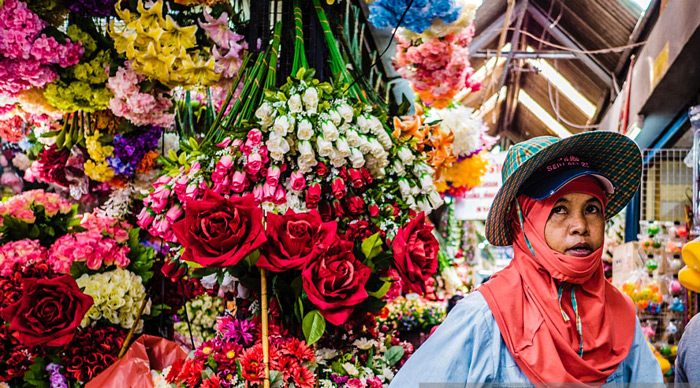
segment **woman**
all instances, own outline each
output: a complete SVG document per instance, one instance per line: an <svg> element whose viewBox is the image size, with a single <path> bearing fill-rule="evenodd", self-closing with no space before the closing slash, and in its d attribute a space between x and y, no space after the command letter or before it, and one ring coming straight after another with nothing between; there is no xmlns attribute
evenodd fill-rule
<svg viewBox="0 0 700 388"><path fill-rule="evenodd" d="M465 383L552 383L663 382L661 370L642 333L632 301L605 280L602 265L605 220L619 212L628 202L638 187L641 173L641 154L635 143L626 137L612 132L595 131L566 138L539 137L515 145L509 150L503 169L504 182L495 199L486 223L486 238L495 246L513 245L514 257L509 266L495 274L477 290L458 303L445 321L405 364L392 382L391 388L412 388L428 382L422 387L461 386Z"/></svg>

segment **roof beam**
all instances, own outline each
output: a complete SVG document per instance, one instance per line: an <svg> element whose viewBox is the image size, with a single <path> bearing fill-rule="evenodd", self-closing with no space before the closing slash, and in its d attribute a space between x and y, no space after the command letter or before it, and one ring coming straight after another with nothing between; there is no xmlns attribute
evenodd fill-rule
<svg viewBox="0 0 700 388"><path fill-rule="evenodd" d="M487 45L502 32L506 16L504 12L478 35L473 38L469 47L470 56ZM511 23L514 18L524 6L522 3L517 3L513 9L508 25Z"/></svg>
<svg viewBox="0 0 700 388"><path fill-rule="evenodd" d="M529 51L515 51L512 58L516 60L521 59L537 59L541 58L550 59L576 59L577 57L574 53L566 51L551 50L549 51L542 50L533 52ZM494 53L487 51L479 51L469 55L473 58L489 58L494 57ZM501 55L506 55L510 52L502 51Z"/></svg>
<svg viewBox="0 0 700 388"><path fill-rule="evenodd" d="M582 46L567 34L567 32L557 25L551 27L554 21L547 16L534 5L533 4L529 4L527 9L535 21L536 21L544 28L549 31L551 35L565 46L573 50L583 51ZM579 52L573 52L594 74L608 85L608 86L613 87L613 80L609 72L597 60L586 54Z"/></svg>

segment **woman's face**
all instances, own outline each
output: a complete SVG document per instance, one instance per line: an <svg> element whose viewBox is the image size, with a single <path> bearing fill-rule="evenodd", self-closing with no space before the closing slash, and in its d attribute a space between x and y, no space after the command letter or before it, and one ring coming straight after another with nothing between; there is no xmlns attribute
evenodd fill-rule
<svg viewBox="0 0 700 388"><path fill-rule="evenodd" d="M560 198L553 207L545 226L545 239L549 247L557 252L572 256L586 257L603 245L605 222L603 209L598 199L588 194L580 193L568 193Z"/></svg>

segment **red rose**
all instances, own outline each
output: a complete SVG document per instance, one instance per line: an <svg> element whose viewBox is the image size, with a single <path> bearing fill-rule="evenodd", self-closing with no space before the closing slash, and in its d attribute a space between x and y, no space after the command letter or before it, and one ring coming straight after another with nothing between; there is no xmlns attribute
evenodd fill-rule
<svg viewBox="0 0 700 388"><path fill-rule="evenodd" d="M321 193L321 188L319 182L315 182L310 184L306 194L306 202L308 208L315 208L318 203L320 199Z"/></svg>
<svg viewBox="0 0 700 388"><path fill-rule="evenodd" d="M93 304L92 297L81 292L73 278L69 274L60 277L51 279L42 279L26 278L23 283L23 294L21 299L3 309L0 315L4 320L10 323L10 330L15 332L18 339L21 343L29 347L41 345L52 346L62 346L71 341L84 316Z"/></svg>
<svg viewBox="0 0 700 388"><path fill-rule="evenodd" d="M346 192L346 188L345 183L342 178L338 177L333 180L332 184L332 188L333 196L337 199L342 199L344 196Z"/></svg>
<svg viewBox="0 0 700 388"><path fill-rule="evenodd" d="M361 214L364 212L365 204L364 200L361 197L357 196L351 196L347 201L346 206L349 212L354 215L356 216Z"/></svg>
<svg viewBox="0 0 700 388"><path fill-rule="evenodd" d="M338 169L338 176L344 181L348 180L347 169L346 167L340 167L342 168Z"/></svg>
<svg viewBox="0 0 700 388"><path fill-rule="evenodd" d="M361 168L362 176L366 184L370 184L372 183L374 178L373 177L372 175L366 167L363 167Z"/></svg>
<svg viewBox="0 0 700 388"><path fill-rule="evenodd" d="M373 204L369 206L369 211L370 217L377 217L379 214L379 207L375 204Z"/></svg>
<svg viewBox="0 0 700 388"><path fill-rule="evenodd" d="M438 265L437 254L438 256L439 245L436 239L431 232L433 227L426 223L425 215L422 211L417 217L413 219L406 225L400 228L392 243L393 254L394 258L394 264L401 277L404 291L412 290L412 291L425 293L425 281L429 278L437 271Z"/></svg>
<svg viewBox="0 0 700 388"><path fill-rule="evenodd" d="M296 213L290 208L284 216L271 213L267 215L267 224L266 228L267 242L264 248L264 253L257 262L257 266L274 272L280 272L291 269L301 269L335 241L337 224L333 222L323 222L318 212L314 210L308 213Z"/></svg>
<svg viewBox="0 0 700 388"><path fill-rule="evenodd" d="M371 269L360 262L353 254L353 243L341 240L320 255L317 259L310 263L302 273L303 287L307 294L310 301L318 307L322 315L331 323L335 325L341 325L346 322L348 318L358 304L368 298L365 286L371 274Z"/></svg>
<svg viewBox="0 0 700 388"><path fill-rule="evenodd" d="M327 176L329 172L328 168L325 163L321 162L317 162L319 163L316 166L316 170L317 174L321 177L325 177Z"/></svg>
<svg viewBox="0 0 700 388"><path fill-rule="evenodd" d="M185 247L184 260L193 261L203 266L218 267L231 266L236 264L264 243L266 239L262 228L262 211L250 194L243 197L226 199L208 189L201 200L190 200L186 202L185 211L185 218L172 225L173 231L179 243Z"/></svg>
<svg viewBox="0 0 700 388"><path fill-rule="evenodd" d="M364 184L365 183L363 177L363 175L361 171L357 169L349 169L349 176L352 182L353 187L356 188L361 188Z"/></svg>
<svg viewBox="0 0 700 388"><path fill-rule="evenodd" d="M341 202L337 200L333 200L332 205L335 217L342 219L345 215L345 210L342 203Z"/></svg>
<svg viewBox="0 0 700 388"><path fill-rule="evenodd" d="M370 224L365 220L359 220L350 223L346 232L344 236L348 241L355 241L359 239L363 240L373 234L373 232L370 228Z"/></svg>

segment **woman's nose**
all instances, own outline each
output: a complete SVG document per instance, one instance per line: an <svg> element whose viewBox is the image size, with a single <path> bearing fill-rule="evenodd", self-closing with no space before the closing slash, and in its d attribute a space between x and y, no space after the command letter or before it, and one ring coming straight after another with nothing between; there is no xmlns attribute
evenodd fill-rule
<svg viewBox="0 0 700 388"><path fill-rule="evenodd" d="M569 230L571 234L575 234L582 235L586 234L588 231L588 224L586 218L582 215L572 215L570 218Z"/></svg>

